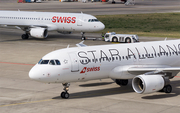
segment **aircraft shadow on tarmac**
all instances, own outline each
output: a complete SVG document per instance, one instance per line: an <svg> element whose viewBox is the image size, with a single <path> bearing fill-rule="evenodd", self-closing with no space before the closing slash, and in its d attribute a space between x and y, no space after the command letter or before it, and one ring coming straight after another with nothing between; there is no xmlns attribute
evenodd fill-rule
<svg viewBox="0 0 180 113"><path fill-rule="evenodd" d="M99 86L108 85L113 83L115 82L103 82L99 83L93 83L80 85L78 86L82 87L92 87Z"/></svg>
<svg viewBox="0 0 180 113"><path fill-rule="evenodd" d="M112 95L112 96L117 94L132 93L134 92L135 93L132 88L132 85L130 84L126 85L128 86L117 87L119 86L112 88L100 89L88 91L84 91L75 93L70 93L70 95L69 99L88 98L96 97L107 96ZM145 95L139 94L142 95L141 99L156 99L169 98L174 97L180 95L180 91L178 87L180 86L180 81L172 81L171 84L173 88L172 92L173 93L167 94L163 92L158 92L158 94L156 93L153 94L153 92L151 95L147 94L148 95L144 94ZM85 84L79 86L81 87L94 87L99 86L112 84L114 82L101 82L103 83L99 83ZM55 97L51 99L63 99L59 96Z"/></svg>
<svg viewBox="0 0 180 113"><path fill-rule="evenodd" d="M114 88L100 89L88 91L79 92L75 93L70 93L70 95L69 99L73 99L84 98L99 97L104 96L112 95L124 93L128 93L133 92L133 89L132 89L130 84L126 85L128 86L119 87L117 84L117 87ZM89 84L79 85L82 87L93 87L97 86L104 85L112 84L112 82L103 82L102 84L100 83L95 83ZM51 99L63 99L59 96L55 97Z"/></svg>

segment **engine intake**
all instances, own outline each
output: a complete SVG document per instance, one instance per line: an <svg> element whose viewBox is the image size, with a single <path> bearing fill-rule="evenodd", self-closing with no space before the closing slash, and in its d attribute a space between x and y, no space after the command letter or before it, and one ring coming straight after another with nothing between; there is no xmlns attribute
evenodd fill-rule
<svg viewBox="0 0 180 113"><path fill-rule="evenodd" d="M45 28L41 28L37 27L39 28L31 28L30 33L31 36L37 38L47 38L48 34L48 30Z"/></svg>
<svg viewBox="0 0 180 113"><path fill-rule="evenodd" d="M165 87L165 81L163 77L163 75L141 75L134 77L132 82L132 86L135 92L138 93L142 94L143 93L152 93L160 90L163 89L164 85Z"/></svg>

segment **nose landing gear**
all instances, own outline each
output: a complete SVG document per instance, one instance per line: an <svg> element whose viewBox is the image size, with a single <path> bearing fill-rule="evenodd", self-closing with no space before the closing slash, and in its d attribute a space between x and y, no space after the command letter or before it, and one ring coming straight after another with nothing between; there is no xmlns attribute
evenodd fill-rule
<svg viewBox="0 0 180 113"><path fill-rule="evenodd" d="M85 32L81 32L82 37L81 38L82 40L86 40L86 37L84 36Z"/></svg>
<svg viewBox="0 0 180 113"><path fill-rule="evenodd" d="M63 83L62 86L63 84L64 88L63 90L64 90L61 94L61 98L68 99L69 97L69 93L68 92L70 84L71 83Z"/></svg>

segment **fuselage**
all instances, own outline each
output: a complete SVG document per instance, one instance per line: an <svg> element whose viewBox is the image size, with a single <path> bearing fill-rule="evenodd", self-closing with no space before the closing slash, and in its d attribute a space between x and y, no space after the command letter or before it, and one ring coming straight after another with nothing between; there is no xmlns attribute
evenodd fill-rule
<svg viewBox="0 0 180 113"><path fill-rule="evenodd" d="M143 42L128 44L120 44L104 45L96 46L78 47L62 49L54 51L44 56L41 61L32 68L29 73L29 77L33 79L41 82L56 83L67 83L71 82L84 81L98 79L110 78L115 79L131 79L138 75L131 74L124 70L131 67L175 67L180 66L180 40L172 40L170 41ZM114 68L118 67L120 73L114 73Z"/></svg>
<svg viewBox="0 0 180 113"><path fill-rule="evenodd" d="M59 31L70 31L91 32L98 31L104 29L104 24L97 20L97 18L91 15L80 13L65 13L47 12L37 12L19 11L0 11L0 25L15 26L17 26L21 28L23 27L24 28L28 27L31 28L40 27L47 28L49 32L50 31L54 30Z"/></svg>

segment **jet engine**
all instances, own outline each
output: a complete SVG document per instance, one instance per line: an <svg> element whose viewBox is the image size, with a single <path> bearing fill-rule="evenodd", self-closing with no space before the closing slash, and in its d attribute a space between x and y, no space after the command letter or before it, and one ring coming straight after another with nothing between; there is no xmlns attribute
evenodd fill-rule
<svg viewBox="0 0 180 113"><path fill-rule="evenodd" d="M48 30L45 28L41 28L37 27L39 28L31 28L30 30L30 34L32 37L39 38L46 38L48 35Z"/></svg>
<svg viewBox="0 0 180 113"><path fill-rule="evenodd" d="M165 78L164 80L163 75L141 75L134 77L132 83L133 88L136 93L141 93L139 94L146 93L152 93L160 90L164 88L162 87L164 87L166 83L165 82Z"/></svg>

